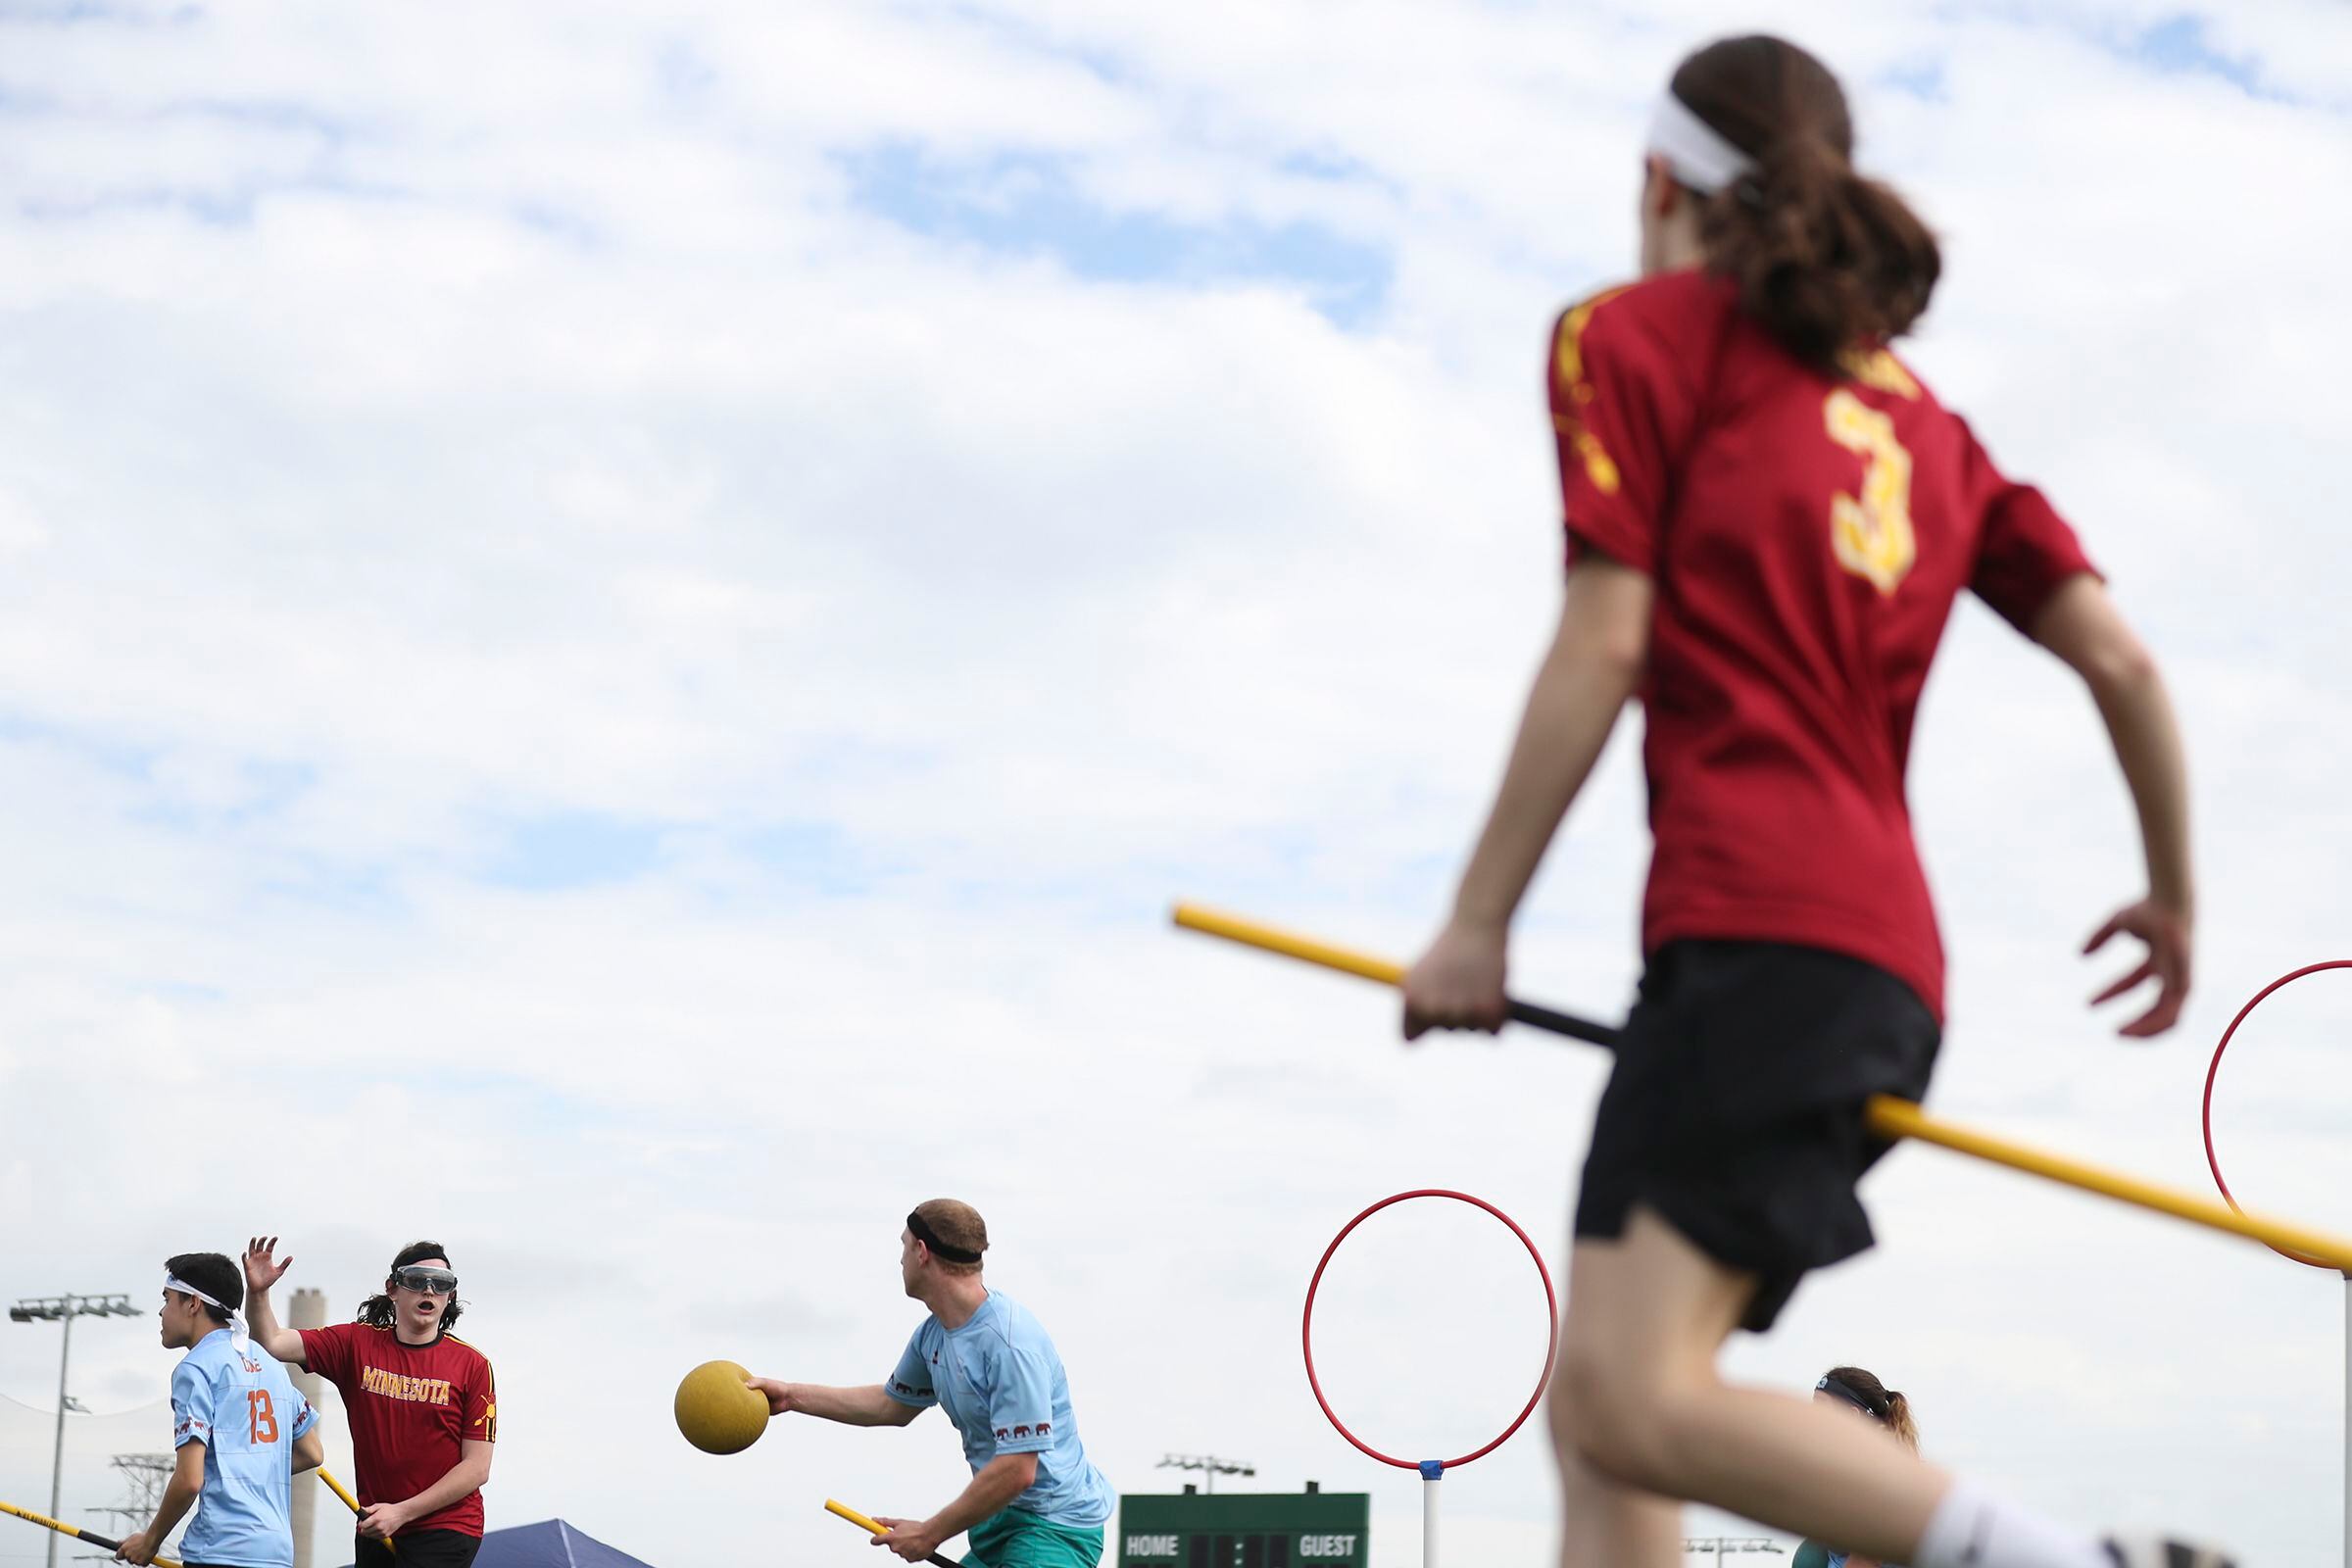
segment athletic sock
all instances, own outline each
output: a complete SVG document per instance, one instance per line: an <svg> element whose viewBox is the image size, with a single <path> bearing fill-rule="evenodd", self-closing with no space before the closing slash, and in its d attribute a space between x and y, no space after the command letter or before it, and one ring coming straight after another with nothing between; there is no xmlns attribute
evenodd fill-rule
<svg viewBox="0 0 2352 1568"><path fill-rule="evenodd" d="M1911 1568L2114 1568L2113 1560L2096 1537L2062 1526L2034 1512L1994 1497L1968 1481L1956 1478L1937 1505L1912 1560Z"/></svg>

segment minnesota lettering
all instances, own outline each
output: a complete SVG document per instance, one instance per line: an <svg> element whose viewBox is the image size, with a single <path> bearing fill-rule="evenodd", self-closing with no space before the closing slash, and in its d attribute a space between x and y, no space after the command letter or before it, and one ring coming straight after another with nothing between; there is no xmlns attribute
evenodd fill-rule
<svg viewBox="0 0 2352 1568"><path fill-rule="evenodd" d="M399 1400L438 1405L453 1404L453 1385L449 1380L417 1377L394 1372L369 1365L362 1368L362 1386L365 1392Z"/></svg>

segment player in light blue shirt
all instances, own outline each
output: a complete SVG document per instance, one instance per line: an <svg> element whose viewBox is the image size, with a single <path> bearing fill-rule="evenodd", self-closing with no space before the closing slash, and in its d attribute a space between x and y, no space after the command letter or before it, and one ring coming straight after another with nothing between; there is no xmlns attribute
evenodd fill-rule
<svg viewBox="0 0 2352 1568"><path fill-rule="evenodd" d="M902 1240L902 1274L906 1294L930 1307L887 1384L838 1389L753 1379L751 1386L766 1395L773 1413L796 1411L856 1425L905 1425L936 1402L961 1437L974 1479L956 1498L926 1520L874 1516L890 1532L876 1541L908 1561L921 1561L955 1535L969 1532L971 1568L1096 1568L1116 1499L1108 1481L1089 1462L1075 1425L1066 1375L1051 1338L1025 1308L982 1281L981 1256L988 1245L985 1224L969 1204L933 1199L909 1213Z"/></svg>
<svg viewBox="0 0 2352 1568"><path fill-rule="evenodd" d="M292 1568L291 1478L321 1463L324 1449L313 1406L292 1385L282 1365L248 1341L234 1313L244 1295L241 1271L224 1253L189 1253L169 1259L161 1314L163 1346L188 1350L173 1372L171 1388L176 1456L175 1469L150 1526L124 1540L117 1555L135 1564L147 1565L191 1504L197 1509L179 1549L188 1568Z"/></svg>

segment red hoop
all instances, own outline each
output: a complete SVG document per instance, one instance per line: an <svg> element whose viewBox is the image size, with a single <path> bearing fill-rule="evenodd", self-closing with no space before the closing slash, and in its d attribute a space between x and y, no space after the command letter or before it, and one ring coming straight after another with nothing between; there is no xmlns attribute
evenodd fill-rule
<svg viewBox="0 0 2352 1568"><path fill-rule="evenodd" d="M1558 1314L1551 1278L1536 1246L1519 1225L1491 1202L1454 1190L1420 1189L1397 1194L1367 1206L1346 1225L1325 1250L1316 1267L1306 1295L1301 1333L1306 1371L1315 1399L1329 1421L1344 1439L1363 1453L1383 1463L1428 1475L1428 1464L1446 1470L1482 1457L1512 1437L1541 1400L1557 1350ZM1363 1443L1340 1420L1321 1389L1315 1368L1311 1338L1311 1322L1316 1294L1327 1265L1345 1239L1369 1216L1399 1201L1423 1198L1452 1199L1479 1207L1502 1222L1522 1243L1534 1262L1545 1291L1548 1340L1543 1372L1527 1403L1499 1436L1462 1456L1443 1461L1410 1461L1384 1453Z"/></svg>
<svg viewBox="0 0 2352 1568"><path fill-rule="evenodd" d="M2212 1128L2212 1105L2215 1085L2222 1056L2238 1027L2266 998L2294 980L2320 971L2352 967L2352 959L2336 959L2309 964L2293 970L2269 984L2248 1001L2226 1029L2211 1059L2203 1093L2202 1117L2203 1140L2211 1173L2222 1197L2234 1212L2244 1212L2229 1189L2219 1164ZM2333 1264L2274 1245L2271 1250L2291 1260L2338 1273Z"/></svg>

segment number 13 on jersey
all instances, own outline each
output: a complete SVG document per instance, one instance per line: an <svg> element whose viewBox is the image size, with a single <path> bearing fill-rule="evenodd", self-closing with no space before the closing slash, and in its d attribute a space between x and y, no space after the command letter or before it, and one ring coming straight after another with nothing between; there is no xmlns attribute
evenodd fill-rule
<svg viewBox="0 0 2352 1568"><path fill-rule="evenodd" d="M1892 417L1864 403L1842 386L1829 394L1825 404L1825 428L1834 442L1867 459L1861 497L1838 493L1831 506L1832 543L1838 563L1846 570L1869 580L1882 595L1892 595L1916 560L1916 540L1909 510L1912 459L1895 436Z"/></svg>

